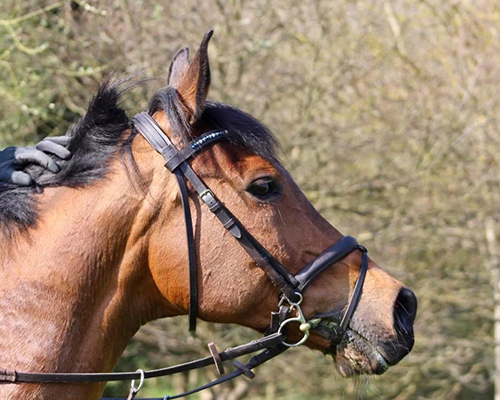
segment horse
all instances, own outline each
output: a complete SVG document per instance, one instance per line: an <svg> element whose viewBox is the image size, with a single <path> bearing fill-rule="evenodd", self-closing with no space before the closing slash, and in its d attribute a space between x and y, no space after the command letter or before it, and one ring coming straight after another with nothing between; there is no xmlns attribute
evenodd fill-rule
<svg viewBox="0 0 500 400"><path fill-rule="evenodd" d="M69 129L71 158L60 161L61 171L55 176L36 166L28 167L37 185L29 187L0 186L0 311L0 369L39 372L94 372L111 371L134 333L144 324L155 319L188 314L192 309L200 319L215 323L235 323L264 333L281 297L287 301L308 323L287 328L288 342L301 342L303 326L312 331L304 345L332 356L340 375L380 374L409 354L414 343L413 325L418 304L413 291L381 269L358 244L309 282L301 304L284 296L259 261L241 246L226 224L221 225L216 214L207 208L190 181L184 198L176 175L165 171L164 162L119 105L121 97L134 84L112 77L101 84L84 117ZM180 50L171 63L166 88L158 90L149 102L148 115L175 148L184 148L192 139L216 137L204 134L216 130L225 132L226 140L216 141L193 158L185 162L218 197L236 219L267 252L263 263L274 260L291 279L306 265L346 238L317 212L278 159L278 142L261 122L235 107L207 99L210 82L208 51L209 32L191 62L188 49ZM99 399L105 383L41 384L0 384L1 399ZM190 255L185 242L185 200L192 215L193 246L195 253L196 309L190 294ZM333 339L334 327L356 289L359 293L342 337ZM362 290L356 286L361 267L366 277Z"/></svg>

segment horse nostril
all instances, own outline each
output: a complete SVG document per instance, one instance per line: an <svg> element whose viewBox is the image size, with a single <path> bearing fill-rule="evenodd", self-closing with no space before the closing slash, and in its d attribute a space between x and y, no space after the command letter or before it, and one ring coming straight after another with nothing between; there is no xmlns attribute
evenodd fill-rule
<svg viewBox="0 0 500 400"><path fill-rule="evenodd" d="M395 327L400 333L412 335L413 328L413 324L415 320L417 311L417 299L413 291L407 288L402 288L399 293L396 299L394 307L394 323Z"/></svg>
<svg viewBox="0 0 500 400"><path fill-rule="evenodd" d="M407 288L401 288L393 305L393 321L394 337L386 341L383 346L379 346L383 349L383 355L389 365L394 365L398 362L412 350L415 340L413 325L416 317L417 309L417 299L413 291Z"/></svg>

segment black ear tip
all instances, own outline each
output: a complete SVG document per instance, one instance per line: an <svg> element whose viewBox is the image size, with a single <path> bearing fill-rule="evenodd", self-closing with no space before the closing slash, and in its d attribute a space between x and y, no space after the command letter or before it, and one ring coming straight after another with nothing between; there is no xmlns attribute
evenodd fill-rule
<svg viewBox="0 0 500 400"><path fill-rule="evenodd" d="M211 37L213 36L214 30L208 30L210 31L206 32L202 41L202 45L203 45L207 46L209 41L210 41Z"/></svg>

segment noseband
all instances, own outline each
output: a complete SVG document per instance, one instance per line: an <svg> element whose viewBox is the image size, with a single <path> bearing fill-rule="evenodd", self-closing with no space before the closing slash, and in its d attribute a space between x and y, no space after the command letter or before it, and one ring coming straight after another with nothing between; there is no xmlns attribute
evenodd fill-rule
<svg viewBox="0 0 500 400"><path fill-rule="evenodd" d="M277 312L271 312L271 322L265 337L219 353L212 342L208 345L212 356L171 367L145 372L141 370L134 373L32 373L4 370L0 370L0 383L56 383L99 382L137 379L141 379L141 386L144 379L174 374L215 364L221 377L191 391L174 396L166 396L165 399L173 399L189 395L230 380L243 374L252 379L254 375L251 370L288 349L302 344L308 339L311 327L304 315L300 306L306 289L312 281L327 269L356 250L362 251L362 260L359 274L347 307L334 333L332 347L341 341L348 327L360 299L368 265L367 250L352 237L345 236L301 269L296 275L292 274L249 233L242 224L217 198L198 176L187 161L217 142L228 140L228 131L214 130L201 135L179 151L156 122L149 114L142 112L134 117L133 126L166 161L165 166L176 177L180 190L185 220L188 253L190 298L189 309L189 331L196 331L198 300L197 261L188 192L186 181L190 183L202 201L270 279L274 285L281 293ZM232 360L242 355L256 352L264 349L246 364L235 361L236 370L224 376L223 361ZM297 343L287 343L286 338L286 325L296 321L304 335ZM139 390L133 384L128 399L133 399Z"/></svg>

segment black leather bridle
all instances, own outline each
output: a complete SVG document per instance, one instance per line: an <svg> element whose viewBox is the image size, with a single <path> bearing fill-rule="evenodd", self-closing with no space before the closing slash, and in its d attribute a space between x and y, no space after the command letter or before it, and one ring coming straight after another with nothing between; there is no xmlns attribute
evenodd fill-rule
<svg viewBox="0 0 500 400"><path fill-rule="evenodd" d="M202 201L266 274L281 293L277 312L271 312L271 324L264 337L241 346L219 353L213 344L208 344L212 356L175 366L145 372L141 370L134 373L30 373L7 370L0 370L0 383L56 383L99 382L138 379L144 379L174 374L215 364L221 378L188 392L164 398L173 399L189 395L232 379L243 374L251 378L254 376L251 370L288 349L302 344L308 339L311 326L307 321L300 307L305 289L321 273L356 250L362 251L362 260L359 274L346 310L334 332L332 347L341 341L348 327L360 299L368 265L367 250L352 237L345 236L301 269L296 275L292 274L259 243L217 198L193 170L188 161L199 153L215 143L228 139L228 131L214 130L201 135L179 151L157 123L149 114L142 112L134 117L133 126L166 161L165 166L176 178L179 185L184 212L189 260L189 282L190 292L189 315L189 330L194 331L196 326L198 298L197 261L188 192L186 180L190 183ZM235 361L236 370L224 376L223 361L229 360L264 349L246 364ZM286 324L297 322L304 335L297 343L287 343L285 336ZM133 399L139 390L132 385L128 399ZM295 311L295 316L290 316Z"/></svg>
<svg viewBox="0 0 500 400"><path fill-rule="evenodd" d="M214 130L199 136L179 152L171 141L156 122L148 113L142 112L134 117L133 123L135 127L155 150L163 156L166 162L165 167L176 176L180 189L186 226L189 261L190 291L189 320L189 331L195 331L196 327L198 293L196 258L188 191L186 185L186 180L190 183L200 198L216 216L224 227L240 244L256 263L268 276L272 282L280 291L283 299L290 305L299 305L302 298L302 293L313 280L322 272L333 264L357 249L361 250L363 254L361 270L346 312L342 318L339 335L343 335L356 308L359 300L367 269L367 249L358 244L354 238L345 236L333 246L329 248L304 267L294 276L255 239L245 228L242 224L217 198L198 176L187 161L213 144L227 139L228 131Z"/></svg>

